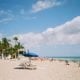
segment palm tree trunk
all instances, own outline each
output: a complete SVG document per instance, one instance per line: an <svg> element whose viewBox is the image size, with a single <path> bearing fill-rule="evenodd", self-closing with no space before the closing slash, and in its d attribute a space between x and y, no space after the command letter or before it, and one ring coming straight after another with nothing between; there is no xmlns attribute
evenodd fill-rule
<svg viewBox="0 0 80 80"><path fill-rule="evenodd" d="M2 59L4 59L4 56L2 51L1 58Z"/></svg>

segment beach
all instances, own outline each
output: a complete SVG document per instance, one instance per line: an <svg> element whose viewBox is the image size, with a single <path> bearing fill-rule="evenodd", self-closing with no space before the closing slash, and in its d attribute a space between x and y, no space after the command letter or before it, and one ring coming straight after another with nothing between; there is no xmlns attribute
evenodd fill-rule
<svg viewBox="0 0 80 80"><path fill-rule="evenodd" d="M78 63L71 62L70 61L68 66L67 64L66 66L65 61L61 61L57 60L53 61L55 60L51 61L47 60L43 61L37 60L32 61L32 64L35 64L37 69L33 70L25 69L19 69L15 68L18 67L20 63L24 62L25 61L26 63L26 60L0 60L0 80L80 80L80 66L79 68Z"/></svg>

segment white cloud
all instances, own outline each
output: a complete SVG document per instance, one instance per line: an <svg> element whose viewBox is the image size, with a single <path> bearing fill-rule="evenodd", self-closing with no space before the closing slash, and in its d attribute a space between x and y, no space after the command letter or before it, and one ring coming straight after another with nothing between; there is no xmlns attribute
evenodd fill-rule
<svg viewBox="0 0 80 80"><path fill-rule="evenodd" d="M69 21L64 24L61 25L56 27L56 28L52 28L52 29L51 28L46 30L46 31L44 31L45 36L47 34L48 36L47 36L48 37L48 40L47 41L48 41L48 43L51 43L51 44L80 44L80 16L77 17L70 21ZM48 37L49 36L49 37Z"/></svg>
<svg viewBox="0 0 80 80"><path fill-rule="evenodd" d="M32 12L38 12L43 10L49 8L61 5L61 2L60 2L56 0L39 0L34 4L32 6Z"/></svg>
<svg viewBox="0 0 80 80"><path fill-rule="evenodd" d="M13 20L12 18L5 18L1 20L0 19L0 23L7 23Z"/></svg>
<svg viewBox="0 0 80 80"><path fill-rule="evenodd" d="M77 17L76 17L70 21L67 22L59 26L57 26L54 28L49 28L46 30L40 33L36 33L30 32L32 33L20 34L16 36L18 36L20 41L21 41L22 45L23 43L25 47L28 48L34 47L38 47L42 45L49 45L64 44L80 44L80 16L79 16Z"/></svg>
<svg viewBox="0 0 80 80"><path fill-rule="evenodd" d="M68 44L80 44L80 16L78 16L76 17L70 21L67 22L61 25L57 26L54 28L49 28L44 31L40 33L36 33L32 32L23 34L12 35L14 36L18 36L18 37L20 41L25 47L26 48L39 47L43 45L54 45L59 44L60 45L65 44L63 45ZM3 35L0 33L0 37L1 39Z"/></svg>
<svg viewBox="0 0 80 80"><path fill-rule="evenodd" d="M19 9L19 12L18 10L16 15L16 12L15 14L13 10L4 10L0 9L0 24L3 24L8 23L12 21L16 21L18 17L19 18L25 20L34 20L38 17L36 16L34 16L32 15L24 9Z"/></svg>
<svg viewBox="0 0 80 80"><path fill-rule="evenodd" d="M5 10L0 10L0 23L6 23L12 21L14 17L14 15L13 15L11 10L3 11Z"/></svg>
<svg viewBox="0 0 80 80"><path fill-rule="evenodd" d="M38 44L42 44L43 40L43 37L41 33L36 33L38 34L34 33L29 33L25 34L17 35L19 38L19 39L23 45L27 48L30 48L36 46L36 47L41 46Z"/></svg>
<svg viewBox="0 0 80 80"><path fill-rule="evenodd" d="M24 9L20 9L20 14L18 15L21 19L28 20L33 20L37 18L37 16L34 16L29 13L31 12L29 12Z"/></svg>
<svg viewBox="0 0 80 80"><path fill-rule="evenodd" d="M5 10L7 11L3 10L0 10L0 18L2 16L6 17L11 16L9 17L14 17L14 15L13 15L11 10Z"/></svg>

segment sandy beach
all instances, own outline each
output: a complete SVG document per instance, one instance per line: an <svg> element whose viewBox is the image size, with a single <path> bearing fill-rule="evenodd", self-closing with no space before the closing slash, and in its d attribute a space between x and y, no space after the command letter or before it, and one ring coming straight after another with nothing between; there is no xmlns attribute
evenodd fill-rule
<svg viewBox="0 0 80 80"><path fill-rule="evenodd" d="M14 69L21 63L25 61L23 60L0 60L0 80L80 80L80 68L79 68L77 63L70 62L69 64L71 65L66 65L64 61L47 61L49 60L45 61L32 61L32 64L35 64L37 68L36 70L21 69Z"/></svg>

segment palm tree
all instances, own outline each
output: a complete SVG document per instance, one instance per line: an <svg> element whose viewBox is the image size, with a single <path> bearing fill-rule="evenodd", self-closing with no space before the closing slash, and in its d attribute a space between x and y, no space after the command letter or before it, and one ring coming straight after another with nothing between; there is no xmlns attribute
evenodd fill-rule
<svg viewBox="0 0 80 80"><path fill-rule="evenodd" d="M10 45L8 39L6 38L2 38L2 53L4 57L7 57L8 56L8 52L7 51Z"/></svg>
<svg viewBox="0 0 80 80"><path fill-rule="evenodd" d="M16 37L14 37L15 43L14 48L15 54L15 58L19 58L19 51L20 49L24 49L24 47L20 44L22 43L18 42L18 38Z"/></svg>
<svg viewBox="0 0 80 80"><path fill-rule="evenodd" d="M25 49L24 48L21 44L22 43L18 42L18 38L16 37L14 37L15 43L14 47L10 42L11 40L6 39L8 38L2 38L2 40L0 42L0 52L1 58L5 58L10 55L11 55L12 58L18 58L19 56L20 51L19 53L20 48L21 49Z"/></svg>
<svg viewBox="0 0 80 80"><path fill-rule="evenodd" d="M18 37L14 37L13 39L14 39L16 45L18 42Z"/></svg>
<svg viewBox="0 0 80 80"><path fill-rule="evenodd" d="M0 40L0 55L2 59L2 51L3 47L2 46L2 42Z"/></svg>
<svg viewBox="0 0 80 80"><path fill-rule="evenodd" d="M19 51L20 49L24 49L24 48L20 43L19 41L14 47L15 52L16 54L16 58L19 58Z"/></svg>
<svg viewBox="0 0 80 80"><path fill-rule="evenodd" d="M17 58L17 50L18 38L16 36L12 39L15 41L14 50L15 54L14 52L15 55L15 58Z"/></svg>
<svg viewBox="0 0 80 80"><path fill-rule="evenodd" d="M14 47L9 47L8 52L11 57L11 59L15 58L15 52Z"/></svg>

